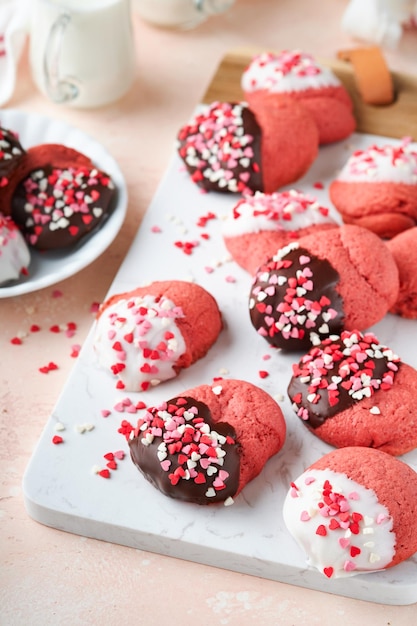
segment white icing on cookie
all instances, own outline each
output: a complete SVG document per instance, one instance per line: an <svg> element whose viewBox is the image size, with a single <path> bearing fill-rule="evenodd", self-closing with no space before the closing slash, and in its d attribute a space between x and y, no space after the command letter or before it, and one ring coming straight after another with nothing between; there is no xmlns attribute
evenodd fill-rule
<svg viewBox="0 0 417 626"><path fill-rule="evenodd" d="M416 144L412 144L407 140L405 140L396 145L385 145L381 146L373 145L365 150L358 150L351 156L337 177L337 180L345 182L384 182L403 183L411 185L417 185L417 151Z"/></svg>
<svg viewBox="0 0 417 626"><path fill-rule="evenodd" d="M265 194L257 191L253 196L249 196L239 201L233 209L233 214L228 216L222 224L222 232L225 237L234 237L245 234L254 234L264 231L295 231L312 225L328 223L337 224L328 214L328 209L320 205L317 199L294 190L279 193Z"/></svg>
<svg viewBox="0 0 417 626"><path fill-rule="evenodd" d="M27 268L30 262L30 253L27 245L20 231L10 218L6 218L0 215L0 285L9 281L17 279L23 274L27 273Z"/></svg>
<svg viewBox="0 0 417 626"><path fill-rule="evenodd" d="M143 391L165 380L175 377L177 372L172 368L186 349L185 341L176 323L177 319L184 317L182 309L163 296L157 299L149 294L142 297L135 297L119 300L104 310L97 322L94 339L94 347L100 367L107 369L118 379L117 387L130 391Z"/></svg>
<svg viewBox="0 0 417 626"><path fill-rule="evenodd" d="M262 53L254 57L242 75L241 84L243 91L248 93L260 90L266 90L272 93L278 93L307 90L311 88L318 89L325 87L340 87L341 83L331 70L318 64L311 55L297 50L293 51L285 50L278 54L267 52Z"/></svg>
<svg viewBox="0 0 417 626"><path fill-rule="evenodd" d="M384 569L392 560L395 553L396 536L392 530L393 521L387 508L378 502L375 492L348 478L345 474L327 470L312 469L305 472L293 483L284 503L283 512L285 523L289 531L307 554L307 563L330 578L344 577Z"/></svg>

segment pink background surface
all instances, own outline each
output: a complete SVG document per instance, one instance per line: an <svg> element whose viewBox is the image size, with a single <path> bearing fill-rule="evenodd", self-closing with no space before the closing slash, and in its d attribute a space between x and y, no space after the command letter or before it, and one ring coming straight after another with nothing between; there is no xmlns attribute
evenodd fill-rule
<svg viewBox="0 0 417 626"><path fill-rule="evenodd" d="M114 105L88 112L52 105L36 89L31 79L26 52L20 62L16 92L6 107L44 114L69 122L99 140L118 162L128 185L129 203L126 221L110 249L82 272L56 285L34 293L0 301L0 348L3 366L0 376L1 453L0 552L0 623L5 625L24 624L162 624L166 622L233 625L256 624L273 625L350 623L407 626L414 622L417 606L393 607L352 600L67 534L36 523L29 518L24 507L21 480L29 458L74 363L70 347L82 343L93 321L92 303L102 301L126 253L171 156L176 132L199 102L222 56L233 47L300 48L323 58L334 58L337 50L358 44L340 31L340 19L347 3L343 0L238 0L233 9L224 16L213 18L191 32L181 33L155 29L134 16L137 57L137 78L129 94ZM405 33L397 50L384 52L391 69L413 73L417 51L417 31ZM72 338L49 331L50 325L75 322L78 328ZM46 374L39 373L38 368L54 360L59 369ZM10 338L27 331L21 346L11 345ZM31 324L42 327L38 333L28 333ZM54 298L56 289L63 294Z"/></svg>

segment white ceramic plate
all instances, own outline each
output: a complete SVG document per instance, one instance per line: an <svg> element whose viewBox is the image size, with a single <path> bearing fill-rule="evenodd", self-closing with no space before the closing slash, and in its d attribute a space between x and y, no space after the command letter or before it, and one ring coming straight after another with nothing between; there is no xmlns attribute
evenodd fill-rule
<svg viewBox="0 0 417 626"><path fill-rule="evenodd" d="M29 276L0 288L0 299L15 296L45 288L73 275L89 265L105 251L115 238L123 223L127 208L127 191L124 178L117 163L101 144L80 130L61 121L47 117L10 109L0 111L0 125L8 129L18 132L20 141L24 148L43 143L59 143L78 150L90 158L96 166L105 171L111 176L118 190L115 206L101 228L88 236L75 249L41 253L31 249L31 262L29 268Z"/></svg>

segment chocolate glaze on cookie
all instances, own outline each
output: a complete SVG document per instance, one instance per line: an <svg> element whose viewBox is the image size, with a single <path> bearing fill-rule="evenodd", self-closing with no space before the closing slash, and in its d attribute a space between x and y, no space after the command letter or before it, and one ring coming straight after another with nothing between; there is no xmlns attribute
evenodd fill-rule
<svg viewBox="0 0 417 626"><path fill-rule="evenodd" d="M327 260L321 260L310 252L294 243L283 248L265 264L258 269L250 293L249 307L251 322L259 334L275 347L290 350L305 349L311 345L311 333L324 337L332 333L338 333L342 330L344 317L342 296L334 289L339 280L339 274Z"/></svg>
<svg viewBox="0 0 417 626"><path fill-rule="evenodd" d="M235 495L239 485L240 459L240 446L236 439L236 433L233 427L225 422L213 422L210 410L207 405L188 396L179 396L168 401L161 406L149 409L143 418L139 420L129 444L132 461L149 481L165 495L184 501L200 504L222 502Z"/></svg>
<svg viewBox="0 0 417 626"><path fill-rule="evenodd" d="M13 132L1 127L0 128L0 189L8 184L11 176L17 164L25 152L17 137Z"/></svg>
<svg viewBox="0 0 417 626"><path fill-rule="evenodd" d="M245 103L215 102L181 129L178 134L178 152L194 182L206 191L216 191L232 193L263 191L263 183L260 166L261 156L261 129L253 113Z"/></svg>
<svg viewBox="0 0 417 626"><path fill-rule="evenodd" d="M94 230L103 220L108 213L115 190L114 184L108 175L93 166L77 165L59 168L49 164L32 171L20 182L12 198L12 217L22 231L31 246L42 250L66 248L74 245L87 234Z"/></svg>
<svg viewBox="0 0 417 626"><path fill-rule="evenodd" d="M391 389L395 375L400 366L400 359L388 347L381 345L372 333L363 334L358 331L343 331L340 336L327 337L320 345L314 347L293 366L293 375L288 388L288 394L293 404L293 409L309 428L315 429L319 427L328 419L362 399L371 397L378 390Z"/></svg>

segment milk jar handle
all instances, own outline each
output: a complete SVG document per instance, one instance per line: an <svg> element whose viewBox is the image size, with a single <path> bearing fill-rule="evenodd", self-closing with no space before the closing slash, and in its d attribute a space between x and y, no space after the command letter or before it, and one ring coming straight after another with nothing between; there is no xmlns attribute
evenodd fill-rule
<svg viewBox="0 0 417 626"><path fill-rule="evenodd" d="M46 91L51 100L57 103L64 103L75 99L78 95L79 90L73 79L69 77L60 78L60 59L63 41L66 30L71 20L71 16L66 13L62 13L54 22L49 32L44 54L43 63L43 67Z"/></svg>

